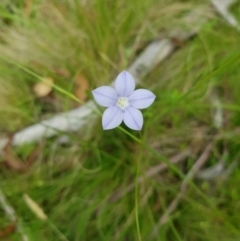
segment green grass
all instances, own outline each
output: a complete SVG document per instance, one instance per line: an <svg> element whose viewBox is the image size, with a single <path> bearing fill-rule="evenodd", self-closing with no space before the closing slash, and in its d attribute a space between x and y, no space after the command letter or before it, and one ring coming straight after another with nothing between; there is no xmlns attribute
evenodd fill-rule
<svg viewBox="0 0 240 241"><path fill-rule="evenodd" d="M226 165L230 165L239 153L240 95L240 69L239 32L228 26L219 16L211 19L203 27L199 33L177 50L143 79L138 87L151 89L157 96L153 106L143 111L145 123L141 133L126 129L124 125L120 128L109 131L102 131L100 116L93 128L73 133L66 133L70 140L68 145L57 145L57 137L45 140L40 154L28 172L20 173L6 168L1 161L0 178L0 188L14 208L25 233L34 241L77 240L125 240L150 240L150 234L170 203L178 193L183 179L211 140L215 138L213 150L205 167L215 165L224 153L228 153ZM148 43L177 27L184 27L181 21L183 15L203 3L202 1L120 1L109 1L97 0L80 4L79 1L32 1L31 11L26 10L22 1L15 0L11 4L4 0L0 8L0 15L2 26L0 37L0 117L0 136L9 134L61 111L66 111L79 105L74 96L74 77L79 72L90 82L89 97L91 89L110 82L123 69L130 65ZM210 181L194 180L177 208L170 216L169 222L159 228L152 240L163 241L238 241L240 237L240 218L239 214L240 186L240 170L238 165L227 179L220 177ZM35 96L31 87L40 80L37 76L54 78L56 86L52 93L58 107ZM110 201L117 190L124 190L148 169L163 162L168 163L168 169L163 173L150 178L145 177L143 183L135 184L135 188L116 201ZM25 193L41 206L48 217L48 221L42 221L32 212L23 199ZM219 96L223 112L223 124L221 128L215 128L213 118L215 107L212 100L214 92ZM191 149L193 153L186 161L176 166L169 164L169 158L187 149ZM14 148L14 152L24 161L36 147L36 143ZM0 205L0 231L12 223ZM2 240L22 240L18 232L13 232ZM235 4L234 14L240 12L239 6Z"/></svg>

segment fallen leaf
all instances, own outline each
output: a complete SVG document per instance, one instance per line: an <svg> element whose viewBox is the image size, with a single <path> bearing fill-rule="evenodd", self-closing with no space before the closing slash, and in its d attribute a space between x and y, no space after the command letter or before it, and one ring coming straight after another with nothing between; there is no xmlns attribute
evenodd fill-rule
<svg viewBox="0 0 240 241"><path fill-rule="evenodd" d="M27 171L37 158L41 151L43 147L42 143L39 143L37 147L31 152L24 162L17 157L14 153L11 146L12 138L10 137L7 143L3 149L5 155L5 159L4 163L10 168L16 171L22 172Z"/></svg>
<svg viewBox="0 0 240 241"><path fill-rule="evenodd" d="M83 101L85 101L87 98L87 94L86 92L89 88L89 83L87 79L83 76L79 74L75 77L75 81L76 87L74 93L76 97Z"/></svg>
<svg viewBox="0 0 240 241"><path fill-rule="evenodd" d="M49 95L53 88L54 81L55 80L49 77L46 77L42 79L43 80L33 86L33 90L36 96L39 97L44 97L48 95Z"/></svg>
<svg viewBox="0 0 240 241"><path fill-rule="evenodd" d="M67 69L54 67L53 66L52 70L54 73L64 78L70 78L70 73Z"/></svg>
<svg viewBox="0 0 240 241"><path fill-rule="evenodd" d="M14 223L6 227L1 230L0 231L0 238L5 238L5 237L10 235L11 234L15 232L17 227L16 228L16 223Z"/></svg>
<svg viewBox="0 0 240 241"><path fill-rule="evenodd" d="M12 169L16 170L17 171L23 171L27 170L27 168L25 164L17 157L14 154L11 147L12 138L9 138L8 143L6 145L3 150L5 155L5 164Z"/></svg>
<svg viewBox="0 0 240 241"><path fill-rule="evenodd" d="M27 205L30 209L39 219L43 221L47 220L47 216L46 215L40 206L32 199L26 194L24 194L23 197Z"/></svg>

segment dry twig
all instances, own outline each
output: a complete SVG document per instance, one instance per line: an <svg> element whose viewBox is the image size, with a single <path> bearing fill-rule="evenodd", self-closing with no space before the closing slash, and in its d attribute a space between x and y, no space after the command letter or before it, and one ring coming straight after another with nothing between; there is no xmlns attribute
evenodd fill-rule
<svg viewBox="0 0 240 241"><path fill-rule="evenodd" d="M181 185L180 190L180 191L170 204L167 209L166 211L161 217L159 221L154 228L152 233L151 235L152 237L156 235L160 226L161 226L167 222L169 218L169 215L175 210L183 196L186 192L189 184L192 180L196 174L200 169L206 162L208 159L213 148L213 143L211 142L205 149L201 156L199 158L190 170L184 179Z"/></svg>
<svg viewBox="0 0 240 241"><path fill-rule="evenodd" d="M218 162L214 165L210 167L204 169L200 171L196 174L196 178L203 180L212 180L218 177L224 173L225 171L226 160L229 158L229 154L228 151L224 151L224 152Z"/></svg>
<svg viewBox="0 0 240 241"><path fill-rule="evenodd" d="M237 0L211 0L212 4L214 5L216 9L224 18L230 25L234 27L239 31L240 31L240 25L236 18L229 12L229 7Z"/></svg>

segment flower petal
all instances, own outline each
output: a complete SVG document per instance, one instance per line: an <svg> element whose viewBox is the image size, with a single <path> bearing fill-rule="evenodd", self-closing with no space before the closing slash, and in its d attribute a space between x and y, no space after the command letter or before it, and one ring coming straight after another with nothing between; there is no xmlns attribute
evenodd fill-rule
<svg viewBox="0 0 240 241"><path fill-rule="evenodd" d="M102 86L92 91L92 93L95 99L98 104L105 107L109 107L115 105L117 101L118 97L116 92L113 88L106 86Z"/></svg>
<svg viewBox="0 0 240 241"><path fill-rule="evenodd" d="M124 70L117 76L115 83L115 88L118 95L118 96L123 97L127 97L132 94L135 88L135 82L133 76L128 72Z"/></svg>
<svg viewBox="0 0 240 241"><path fill-rule="evenodd" d="M134 91L132 95L128 98L129 102L130 105L134 107L139 109L143 109L148 107L152 104L156 97L151 91L144 89L139 89L135 91Z"/></svg>
<svg viewBox="0 0 240 241"><path fill-rule="evenodd" d="M141 112L137 109L132 107L129 107L126 109L125 110L123 118L125 125L134 130L141 130L143 125L143 117Z"/></svg>
<svg viewBox="0 0 240 241"><path fill-rule="evenodd" d="M106 109L103 114L102 120L103 130L112 129L120 125L123 119L123 114L122 110L118 107L117 106L113 106Z"/></svg>

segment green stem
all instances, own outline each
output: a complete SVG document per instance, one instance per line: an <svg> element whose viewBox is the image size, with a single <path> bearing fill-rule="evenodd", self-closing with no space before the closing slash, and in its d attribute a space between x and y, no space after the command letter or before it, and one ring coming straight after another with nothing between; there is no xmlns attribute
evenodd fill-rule
<svg viewBox="0 0 240 241"><path fill-rule="evenodd" d="M138 180L139 174L139 160L137 160L136 176L135 183L135 216L136 224L138 239L140 241L142 241L139 222L138 202L139 202L138 197L138 190L139 184ZM141 159L140 157L139 159Z"/></svg>
<svg viewBox="0 0 240 241"><path fill-rule="evenodd" d="M142 141L126 130L124 128L120 126L118 126L118 130L119 129L123 132L129 136L134 140L137 142L142 144Z"/></svg>

